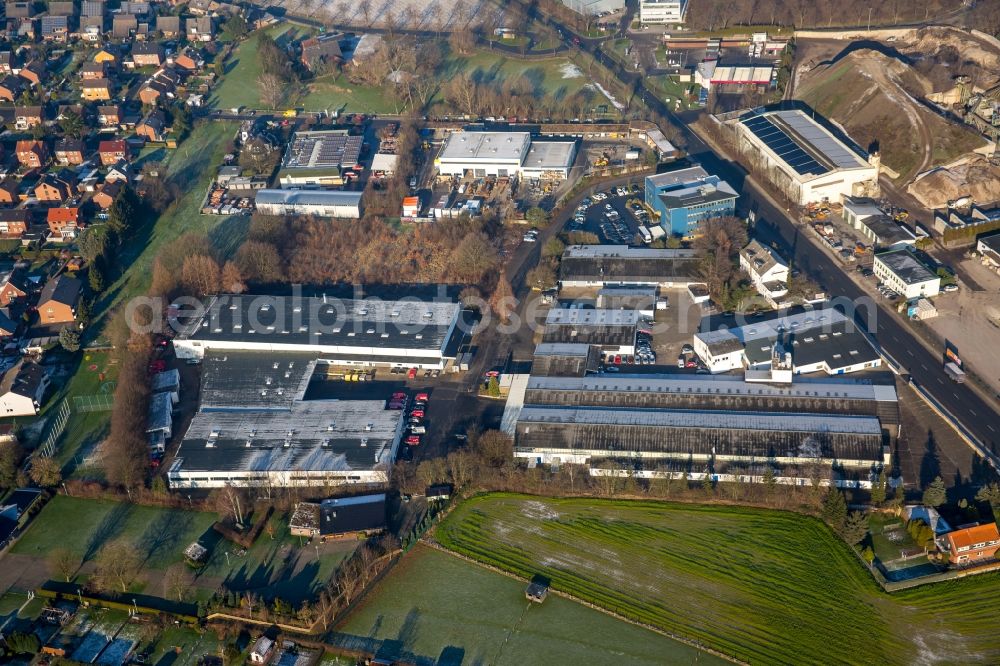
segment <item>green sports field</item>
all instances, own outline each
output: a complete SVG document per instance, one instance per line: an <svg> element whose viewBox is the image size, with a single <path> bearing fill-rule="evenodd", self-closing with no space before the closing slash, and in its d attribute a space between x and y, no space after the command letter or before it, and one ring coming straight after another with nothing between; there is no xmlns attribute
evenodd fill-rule
<svg viewBox="0 0 1000 666"><path fill-rule="evenodd" d="M1000 663L1000 638L994 604L1000 589L1000 577L994 573L888 595L880 590L848 548L817 520L791 513L744 508L646 502L550 499L510 495L487 495L463 503L437 528L436 539L451 549L525 576L540 574L549 577L556 588L707 645L743 661L758 663L854 663L905 664L943 659L956 663Z"/></svg>
<svg viewBox="0 0 1000 666"><path fill-rule="evenodd" d="M637 627L576 603L551 595L540 605L526 602L523 583L423 545L410 552L327 640L333 644L370 650L380 656L421 664L620 664L647 665L670 663L722 664L721 660L643 628Z"/></svg>

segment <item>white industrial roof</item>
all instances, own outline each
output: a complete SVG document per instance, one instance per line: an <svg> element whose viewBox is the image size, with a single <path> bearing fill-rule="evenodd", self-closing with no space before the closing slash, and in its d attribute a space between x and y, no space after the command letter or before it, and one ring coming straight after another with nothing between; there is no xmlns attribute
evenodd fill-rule
<svg viewBox="0 0 1000 666"><path fill-rule="evenodd" d="M526 132L462 132L453 132L446 141L439 156L439 160L458 161L516 161L520 164L528 151L530 143L530 134Z"/></svg>
<svg viewBox="0 0 1000 666"><path fill-rule="evenodd" d="M575 143L571 142L545 141L532 141L523 163L523 168L535 170L558 169L565 169L572 165Z"/></svg>
<svg viewBox="0 0 1000 666"><path fill-rule="evenodd" d="M354 192L330 190L296 190L274 189L263 189L256 192L255 199L256 204L287 204L329 206L338 206L357 207L362 197L362 192Z"/></svg>
<svg viewBox="0 0 1000 666"><path fill-rule="evenodd" d="M839 311L832 308L802 312L791 315L781 316L728 329L724 328L713 331L697 333L698 337L707 344L724 341L735 337L743 343L762 338L776 337L782 332L791 332L799 330L806 330L820 326L829 326L847 320L846 316Z"/></svg>
<svg viewBox="0 0 1000 666"><path fill-rule="evenodd" d="M521 410L519 421L531 423L567 423L593 425L645 426L685 428L749 430L785 432L834 433L874 435L881 434L880 422L876 416L850 416L817 414L767 413L699 410L607 409L590 407L577 408L528 406Z"/></svg>
<svg viewBox="0 0 1000 666"><path fill-rule="evenodd" d="M691 167L666 172L649 176L646 177L647 186L651 185L656 188L679 185L687 183L701 181L711 176L703 167L696 165Z"/></svg>
<svg viewBox="0 0 1000 666"><path fill-rule="evenodd" d="M697 251L693 250L675 249L636 248L625 245L574 245L566 248L563 256L573 258L621 258L644 259L682 259L693 258L697 256Z"/></svg>
<svg viewBox="0 0 1000 666"><path fill-rule="evenodd" d="M556 356L572 356L587 357L589 353L590 345L586 343L540 343L535 347L534 356L558 355Z"/></svg>
<svg viewBox="0 0 1000 666"><path fill-rule="evenodd" d="M550 325L571 325L575 324L600 325L637 325L640 315L638 311L631 310L588 309L566 308L554 308L547 313L545 324Z"/></svg>
<svg viewBox="0 0 1000 666"><path fill-rule="evenodd" d="M653 375L633 375L570 377L556 377L532 376L528 384L528 390L669 393L692 395L706 395L710 394L781 397L785 396L800 397L840 398L881 401L896 401L895 387L888 385L876 385L867 380L811 378L796 377L793 384L785 386L746 382L742 377L726 375L691 375L683 374Z"/></svg>

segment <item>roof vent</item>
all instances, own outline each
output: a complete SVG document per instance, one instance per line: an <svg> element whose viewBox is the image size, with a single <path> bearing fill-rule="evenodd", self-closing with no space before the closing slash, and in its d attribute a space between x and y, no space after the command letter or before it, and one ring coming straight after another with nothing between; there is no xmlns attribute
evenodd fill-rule
<svg viewBox="0 0 1000 666"><path fill-rule="evenodd" d="M366 447L368 442L368 439L366 438L362 438L360 441L360 446L362 447Z"/></svg>
<svg viewBox="0 0 1000 666"><path fill-rule="evenodd" d="M272 379L271 377L266 377L265 380L265 384L269 386L271 385L273 380Z"/></svg>
<svg viewBox="0 0 1000 666"><path fill-rule="evenodd" d="M367 423L364 429L366 432L370 432L373 430L374 424L372 423Z"/></svg>
<svg viewBox="0 0 1000 666"><path fill-rule="evenodd" d="M329 423L327 427L327 431L330 432L334 431L335 427L335 423Z"/></svg>
<svg viewBox="0 0 1000 666"><path fill-rule="evenodd" d="M321 442L321 446L325 448L330 446L330 439L323 439Z"/></svg>
<svg viewBox="0 0 1000 666"><path fill-rule="evenodd" d="M279 364L278 362L274 362L273 365L273 369L277 369L279 368Z"/></svg>

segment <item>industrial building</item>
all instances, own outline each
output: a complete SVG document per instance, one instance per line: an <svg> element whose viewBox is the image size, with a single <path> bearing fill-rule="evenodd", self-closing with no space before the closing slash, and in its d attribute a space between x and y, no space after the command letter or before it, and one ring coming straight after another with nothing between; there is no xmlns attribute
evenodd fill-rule
<svg viewBox="0 0 1000 666"><path fill-rule="evenodd" d="M658 298L657 287L649 285L641 286L607 286L598 291L596 304L599 309L621 309L637 311L641 315L652 319L658 306L665 308L667 304L666 298Z"/></svg>
<svg viewBox="0 0 1000 666"><path fill-rule="evenodd" d="M846 315L832 308L825 308L774 317L735 327L696 333L693 342L694 351L710 371L715 373L767 367L771 365L776 349L791 355L794 374L805 374L822 371L829 375L845 374L881 366L881 358L864 333Z"/></svg>
<svg viewBox="0 0 1000 666"><path fill-rule="evenodd" d="M878 192L879 159L877 153L867 157L860 149L850 146L802 110L754 111L729 122L736 132L737 146L742 156L772 184L798 205L824 201L837 202L848 196L875 196Z"/></svg>
<svg viewBox="0 0 1000 666"><path fill-rule="evenodd" d="M565 287L604 287L618 285L680 287L701 281L698 254L693 250L636 248L623 245L579 245L566 247L560 265L560 286Z"/></svg>
<svg viewBox="0 0 1000 666"><path fill-rule="evenodd" d="M886 285L908 300L920 298L927 298L935 296L940 292L940 278L911 252L905 249L899 249L876 254L874 258L873 271L876 277Z"/></svg>
<svg viewBox="0 0 1000 666"><path fill-rule="evenodd" d="M361 206L362 192L310 190L262 189L255 195L255 205L258 212L270 215L310 215L318 217L345 218L361 218Z"/></svg>
<svg viewBox="0 0 1000 666"><path fill-rule="evenodd" d="M212 298L203 312L181 311L174 313L171 322L178 332L173 342L178 358L201 359L209 351L302 352L314 353L325 363L344 365L415 367L423 369L442 369L454 358L462 335L457 326L461 310L459 303L412 300L338 299L321 297L233 295L221 295Z"/></svg>
<svg viewBox="0 0 1000 666"><path fill-rule="evenodd" d="M888 216L880 215L867 217L860 222L856 228L875 246L880 249L901 248L908 246L915 246L917 238L911 231Z"/></svg>
<svg viewBox="0 0 1000 666"><path fill-rule="evenodd" d="M287 148L280 167L278 178L283 188L322 188L342 185L346 179L346 172L358 169L363 137L349 135L348 130L297 131Z"/></svg>
<svg viewBox="0 0 1000 666"><path fill-rule="evenodd" d="M528 381L513 424L516 456L540 464L585 464L598 473L603 462L616 462L639 474L700 472L710 465L715 473L760 475L765 465L782 469L782 475L806 484L807 468L815 464L837 469L838 477L865 480L873 470L889 463L890 443L899 435L899 410L894 386L843 378L797 379L788 386L761 385L735 377L702 375L532 376Z"/></svg>
<svg viewBox="0 0 1000 666"><path fill-rule="evenodd" d="M300 502L296 505L289 523L290 535L311 538L317 536L329 538L356 538L362 535L366 536L383 531L387 525L385 492L365 495L325 499L318 503L310 502Z"/></svg>
<svg viewBox="0 0 1000 666"><path fill-rule="evenodd" d="M552 308L547 314L545 321L542 341L548 343L581 343L598 346L604 353L621 354L633 354L640 317L638 312L631 310L616 310L569 308Z"/></svg>
<svg viewBox="0 0 1000 666"><path fill-rule="evenodd" d="M711 175L701 166L691 167L649 176L645 180L645 203L659 215L660 224L664 231L677 236L688 237L695 235L699 223L707 219L734 215L737 193L729 184L715 175Z"/></svg>
<svg viewBox="0 0 1000 666"><path fill-rule="evenodd" d="M641 24L676 25L684 22L689 0L639 0L639 20Z"/></svg>
<svg viewBox="0 0 1000 666"><path fill-rule="evenodd" d="M562 179L567 178L576 155L576 141L534 141L529 132L491 132L461 131L450 134L434 163L442 176L464 177L468 175L476 178L521 176L534 179L545 178Z"/></svg>
<svg viewBox="0 0 1000 666"><path fill-rule="evenodd" d="M774 251L754 239L744 248L740 251L739 258L740 267L750 276L751 282L757 291L774 307L778 307L778 300L788 294L789 265Z"/></svg>
<svg viewBox="0 0 1000 666"><path fill-rule="evenodd" d="M564 376L581 377L590 372L597 372L600 365L600 350L598 346L585 343L540 343L535 347L531 371L533 376Z"/></svg>
<svg viewBox="0 0 1000 666"><path fill-rule="evenodd" d="M977 251L985 263L995 269L1000 268L1000 233L996 233L986 236L980 237L977 242Z"/></svg>
<svg viewBox="0 0 1000 666"><path fill-rule="evenodd" d="M191 489L216 488L229 484L252 487L325 486L347 484L386 484L404 429L404 412L386 409L383 400L305 400L305 392L317 363L317 355L228 351L204 357L204 384L199 411L193 416L167 477L171 488Z"/></svg>
<svg viewBox="0 0 1000 666"><path fill-rule="evenodd" d="M775 68L769 65L765 66L720 66L718 60L708 60L697 64L695 71L695 82L707 91L718 86L748 85L767 86L771 84L775 77Z"/></svg>

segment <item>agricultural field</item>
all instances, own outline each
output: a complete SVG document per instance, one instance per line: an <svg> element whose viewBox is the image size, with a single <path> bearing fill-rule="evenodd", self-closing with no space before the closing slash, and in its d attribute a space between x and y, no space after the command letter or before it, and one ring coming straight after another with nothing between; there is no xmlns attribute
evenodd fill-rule
<svg viewBox="0 0 1000 666"><path fill-rule="evenodd" d="M287 523L276 517L274 539L265 531L247 552L224 539L210 527L217 517L213 513L166 509L59 495L50 502L11 551L15 558L11 565L40 569L41 578L48 578L45 555L56 547L68 547L81 561L83 574L91 571L89 563L106 543L123 537L133 543L145 559L146 579L137 582L136 589L155 596L164 596L157 572L183 560L182 550L197 540L210 550L208 562L199 572L190 595L197 599L208 599L223 581L232 590L258 590L267 598L277 597L296 603L313 596L320 584L328 580L340 562L355 549L357 542L334 542L317 546L305 544L288 533ZM70 541L64 536L71 533L75 536Z"/></svg>
<svg viewBox="0 0 1000 666"><path fill-rule="evenodd" d="M403 659L418 664L488 663L493 664L561 663L600 664L724 663L709 655L655 633L621 621L571 601L551 595L540 605L525 601L523 583L419 544L412 550L327 640L333 644L371 650L380 656Z"/></svg>
<svg viewBox="0 0 1000 666"><path fill-rule="evenodd" d="M817 520L792 513L747 508L646 502L547 499L512 495L486 495L469 500L454 511L436 530L437 541L456 551L527 577L541 575L550 578L555 588L719 650L740 660L758 663L802 663L805 654L816 662L904 664L942 659L959 663L996 663L1000 658L1000 635L996 631L994 601L1000 590L1000 576L993 573L890 594L883 593L849 549Z"/></svg>

